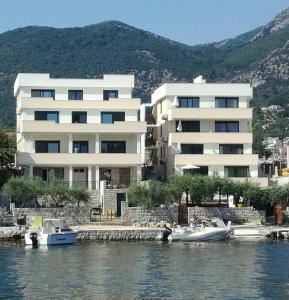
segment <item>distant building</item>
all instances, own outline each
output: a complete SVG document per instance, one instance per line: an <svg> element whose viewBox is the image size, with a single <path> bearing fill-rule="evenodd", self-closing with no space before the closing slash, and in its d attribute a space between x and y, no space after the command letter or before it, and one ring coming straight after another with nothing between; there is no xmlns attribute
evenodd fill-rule
<svg viewBox="0 0 289 300"><path fill-rule="evenodd" d="M277 137L269 137L263 141L263 145L265 146L265 149L273 151L278 151L279 149L282 145L282 141Z"/></svg>

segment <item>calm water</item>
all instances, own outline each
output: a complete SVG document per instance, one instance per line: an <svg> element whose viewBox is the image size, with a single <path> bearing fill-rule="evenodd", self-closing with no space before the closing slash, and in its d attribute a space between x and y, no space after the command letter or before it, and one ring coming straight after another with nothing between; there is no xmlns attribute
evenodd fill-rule
<svg viewBox="0 0 289 300"><path fill-rule="evenodd" d="M0 246L0 299L173 299L289 299L289 242L243 242L213 243L200 246L179 243L167 244L155 242L115 242L80 244L72 246L32 249L21 246Z"/></svg>

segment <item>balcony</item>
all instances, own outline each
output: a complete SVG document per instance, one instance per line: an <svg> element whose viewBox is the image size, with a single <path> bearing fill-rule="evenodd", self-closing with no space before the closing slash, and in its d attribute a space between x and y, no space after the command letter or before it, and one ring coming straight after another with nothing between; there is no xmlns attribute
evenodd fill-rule
<svg viewBox="0 0 289 300"><path fill-rule="evenodd" d="M17 104L17 112L20 113L24 109L32 109L36 110L41 109L51 109L55 110L59 109L78 110L88 110L92 109L97 110L107 110L111 111L128 110L138 110L140 107L140 99L137 98L125 99L120 98L108 101L98 100L82 100L78 101L72 100L54 100L51 98L21 98Z"/></svg>
<svg viewBox="0 0 289 300"><path fill-rule="evenodd" d="M128 121L124 122L115 122L111 124L73 123L56 123L53 121L23 121L22 126L22 132L25 133L116 133L114 134L121 133L123 134L128 133L142 133L146 132L146 122L133 122Z"/></svg>
<svg viewBox="0 0 289 300"><path fill-rule="evenodd" d="M100 165L103 166L133 166L141 164L141 155L136 153L32 153L22 152L17 154L17 164L22 165L54 166L69 166L67 165L78 166Z"/></svg>
<svg viewBox="0 0 289 300"><path fill-rule="evenodd" d="M253 140L253 134L249 132L176 132L169 134L169 144L176 143L187 143L191 144L194 143L201 144L208 143L215 144L213 143L227 144L225 143L232 144L252 144Z"/></svg>
<svg viewBox="0 0 289 300"><path fill-rule="evenodd" d="M175 154L175 162L176 166L183 166L189 164L200 166L208 166L213 165L218 166L231 166L258 165L258 155L248 154L238 154L234 155L229 154L225 155L213 154L202 154L198 155L184 154Z"/></svg>
<svg viewBox="0 0 289 300"><path fill-rule="evenodd" d="M200 120L204 119L223 120L233 120L252 119L252 108L173 108L168 110L168 120Z"/></svg>

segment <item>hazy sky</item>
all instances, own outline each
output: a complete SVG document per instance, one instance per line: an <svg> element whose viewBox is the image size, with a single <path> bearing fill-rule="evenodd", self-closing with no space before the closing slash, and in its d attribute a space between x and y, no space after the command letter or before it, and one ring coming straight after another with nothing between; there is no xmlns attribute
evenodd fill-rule
<svg viewBox="0 0 289 300"><path fill-rule="evenodd" d="M217 41L240 34L265 24L283 9L289 7L289 0L0 0L0 33L9 30L29 25L41 25L57 27L68 27L83 26L107 20L118 20L139 28L150 31L165 37L191 45L208 42Z"/></svg>

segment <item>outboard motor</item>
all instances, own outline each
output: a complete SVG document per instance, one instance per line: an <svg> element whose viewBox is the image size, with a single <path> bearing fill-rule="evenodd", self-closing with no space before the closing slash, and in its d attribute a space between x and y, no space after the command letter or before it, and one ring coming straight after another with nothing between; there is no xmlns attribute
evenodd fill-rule
<svg viewBox="0 0 289 300"><path fill-rule="evenodd" d="M164 229L165 229L163 233L163 241L168 241L168 236L172 233L172 229L168 227L165 225L164 224Z"/></svg>
<svg viewBox="0 0 289 300"><path fill-rule="evenodd" d="M32 232L31 234L30 232L30 238L32 241L32 247L34 248L38 248L38 239L37 234L36 232Z"/></svg>

